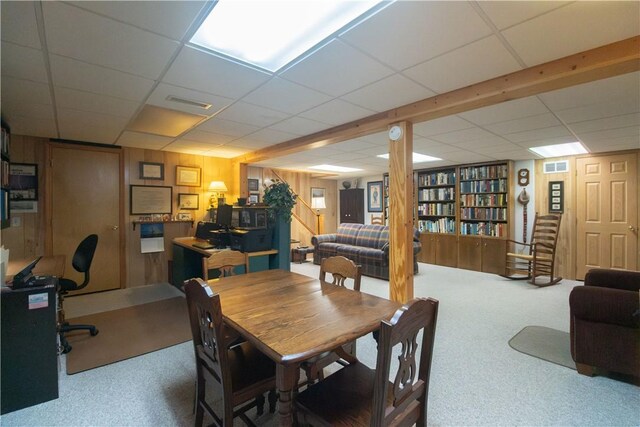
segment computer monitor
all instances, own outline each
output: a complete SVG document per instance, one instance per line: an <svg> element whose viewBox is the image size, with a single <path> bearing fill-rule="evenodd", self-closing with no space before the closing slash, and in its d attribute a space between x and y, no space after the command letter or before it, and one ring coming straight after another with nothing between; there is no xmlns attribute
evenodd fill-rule
<svg viewBox="0 0 640 427"><path fill-rule="evenodd" d="M34 260L24 267L21 271L14 275L13 280L13 288L18 289L25 286L29 280L32 276L32 270L40 260L43 256L40 256Z"/></svg>
<svg viewBox="0 0 640 427"><path fill-rule="evenodd" d="M233 209L232 205L220 204L217 210L217 218L216 223L223 228L229 228L232 224L232 217Z"/></svg>

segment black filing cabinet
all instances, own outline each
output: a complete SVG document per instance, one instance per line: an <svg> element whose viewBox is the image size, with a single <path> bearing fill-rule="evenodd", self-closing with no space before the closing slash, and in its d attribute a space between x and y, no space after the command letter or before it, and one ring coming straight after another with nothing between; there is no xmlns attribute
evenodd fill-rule
<svg viewBox="0 0 640 427"><path fill-rule="evenodd" d="M4 288L0 294L1 310L1 376L0 413L3 414L58 398L57 332L56 323L56 291L57 279L52 279L52 283L45 286L24 288L16 290Z"/></svg>

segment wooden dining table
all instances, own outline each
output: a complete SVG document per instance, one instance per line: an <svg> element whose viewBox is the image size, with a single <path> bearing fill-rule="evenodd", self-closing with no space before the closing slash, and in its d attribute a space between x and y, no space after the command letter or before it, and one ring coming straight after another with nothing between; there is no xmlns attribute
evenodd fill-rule
<svg viewBox="0 0 640 427"><path fill-rule="evenodd" d="M284 270L268 270L259 272L210 280L208 284L212 290L220 295L223 317L227 325L236 330L276 363L276 383L279 393L279 403L278 407L280 426L293 426L292 391L296 388L301 362L354 340L379 328L381 320L390 319L401 304L361 292L330 284L310 277Z"/></svg>

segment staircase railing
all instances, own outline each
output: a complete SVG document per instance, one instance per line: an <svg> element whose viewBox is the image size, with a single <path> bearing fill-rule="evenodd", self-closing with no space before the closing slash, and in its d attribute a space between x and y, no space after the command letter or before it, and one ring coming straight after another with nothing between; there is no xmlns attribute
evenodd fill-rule
<svg viewBox="0 0 640 427"><path fill-rule="evenodd" d="M313 228L308 225L301 217L294 212L292 212L292 216L308 231L313 235L321 232L316 228L320 228L320 214L315 210L302 198L294 191L292 190L296 198L296 200L300 201L301 205L307 208L314 216L316 220ZM287 183L277 172L276 170L272 169L270 170L276 178L283 182Z"/></svg>

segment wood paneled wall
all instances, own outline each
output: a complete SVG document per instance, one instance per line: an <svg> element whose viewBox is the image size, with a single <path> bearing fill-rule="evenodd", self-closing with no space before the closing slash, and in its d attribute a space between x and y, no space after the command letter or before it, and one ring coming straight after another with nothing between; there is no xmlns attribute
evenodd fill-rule
<svg viewBox="0 0 640 427"><path fill-rule="evenodd" d="M229 191L224 194L229 204L234 202L238 191L234 186L231 162L227 159L162 151L133 148L125 148L125 192L127 196L125 202L125 214L127 262L127 278L126 282L128 287L168 281L168 261L172 259L172 238L193 235L195 231L195 225L197 221L208 220L209 216L208 207L211 193L207 191L209 183L213 180L221 180L225 182ZM156 253L144 254L140 252L140 236L139 227L134 231L131 222L138 219L138 215L130 215L129 185L148 185L173 186L173 216L180 212L191 213L194 220L194 228L187 223L168 223L164 224L165 242L165 251ZM200 187L175 186L177 165L184 166L197 167L201 169L201 183ZM140 161L164 163L164 181L139 179L139 165ZM199 194L199 208L195 210L178 210L178 197L179 193Z"/></svg>

